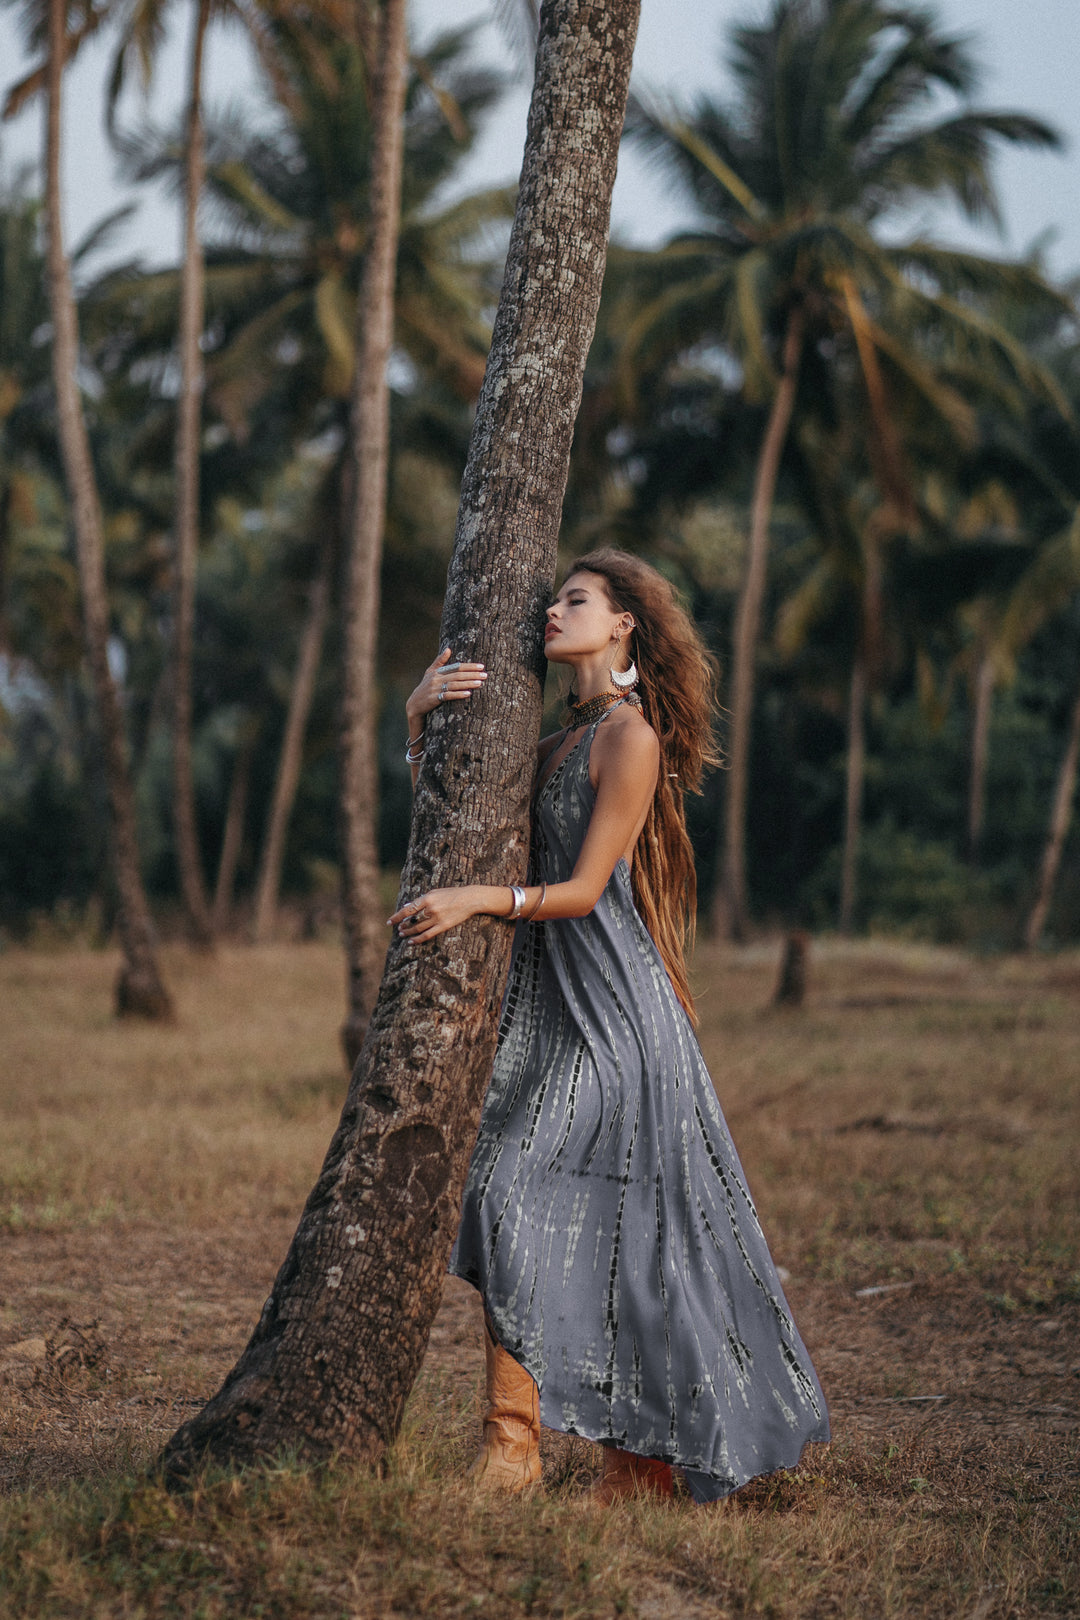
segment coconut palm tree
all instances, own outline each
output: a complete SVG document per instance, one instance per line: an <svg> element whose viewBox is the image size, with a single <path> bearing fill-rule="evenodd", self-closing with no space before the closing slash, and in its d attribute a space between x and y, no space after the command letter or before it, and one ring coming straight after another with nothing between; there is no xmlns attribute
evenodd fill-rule
<svg viewBox="0 0 1080 1620"><path fill-rule="evenodd" d="M177 340L179 383L174 440L172 670L173 823L181 895L193 942L204 950L212 947L214 930L198 839L192 760L192 656L199 531L199 489L204 367L200 345L205 323L204 293L205 265L199 227L199 211L205 177L205 144L203 124L203 81L207 32L212 18L242 11L232 0L195 0L191 23L183 146L184 174L182 193L183 240ZM108 123L113 127L117 103L134 61L138 63L145 88L150 86L157 51L167 32L169 0L128 0L119 17L120 43L114 55L107 100Z"/></svg>
<svg viewBox="0 0 1080 1620"><path fill-rule="evenodd" d="M464 871L504 881L524 870L529 793L541 710L541 611L552 584L573 429L602 280L610 202L637 18L635 0L545 0L520 195L485 383L477 410L448 585L443 636L500 672L512 700L432 717L415 803L404 892L415 893ZM421 953L396 942L339 1125L289 1251L251 1340L219 1393L170 1441L163 1463L171 1475L187 1475L206 1455L238 1460L298 1446L316 1457L344 1453L375 1463L394 1434L427 1345L495 1044L499 1000L509 958L509 930L467 925Z"/></svg>
<svg viewBox="0 0 1080 1620"><path fill-rule="evenodd" d="M1036 897L1025 923L1023 934L1024 945L1030 950L1039 944L1047 923L1062 856L1072 820L1080 766L1080 680L1071 701L1065 748L1059 766L1043 854ZM1074 543L1080 550L1080 515L1074 526Z"/></svg>
<svg viewBox="0 0 1080 1620"><path fill-rule="evenodd" d="M1048 490L1029 502L1032 519L1021 534L1017 506L1001 482L988 479L988 469L1005 472L1002 446L994 447L990 436L1027 435L1031 418L1071 438L1069 415L1049 409L1048 400L1063 405L1054 375L1032 358L1028 375L1039 394L1025 393L985 368L980 375L965 370L931 322L907 334L907 373L886 381L870 355L857 361L839 341L828 373L798 421L791 453L792 466L821 556L778 612L777 643L788 656L803 646L814 621L828 626L835 645L850 645L847 705L847 758L839 926L843 933L853 929L865 762L865 715L868 696L904 655L926 671L926 647L938 640L953 641L973 619L981 634L980 673L995 601L995 667L1017 653L1045 615L1055 611L1077 582L1063 552L1064 542L1043 536ZM940 416L926 411L927 386L913 371L928 348L935 366L934 389L948 396L953 434L942 434ZM1029 497L1038 489L1038 459L1034 453L1023 477ZM838 629L837 616L850 620L850 635ZM864 385L872 375L879 409ZM896 442L883 441L882 424ZM1012 468L1019 492L1020 467Z"/></svg>
<svg viewBox="0 0 1080 1620"><path fill-rule="evenodd" d="M116 1010L160 1019L172 1016L172 1004L157 965L153 928L140 873L133 792L126 753L122 704L109 661L109 608L106 588L101 507L78 379L80 358L78 320L70 267L63 240L61 182L61 101L64 69L70 54L67 0L49 0L45 41L46 63L45 211L47 232L47 276L52 329L52 362L61 454L70 502L81 593L86 653L94 691L111 815L112 847L118 897L118 929L124 958L116 989Z"/></svg>
<svg viewBox="0 0 1080 1620"><path fill-rule="evenodd" d="M34 338L48 320L48 297L43 256L40 249L41 204L27 194L25 176L0 185L0 655L13 652L9 605L13 529L17 518L30 519L33 510L35 484L41 473L47 421L52 424L49 349Z"/></svg>
<svg viewBox="0 0 1080 1620"><path fill-rule="evenodd" d="M364 54L349 30L336 30L319 18L264 13L262 57L277 122L252 129L237 117L208 121L206 195L207 400L223 444L219 456L247 462L317 437L342 440L341 454L318 506L318 532L332 544L317 545L297 680L292 685L277 779L268 815L257 887L256 937L272 929L284 846L312 690L312 680L329 615L347 515L333 507L348 500L342 472L350 397L362 328L355 315L371 228L372 92ZM432 200L471 149L484 113L497 95L499 79L468 62L469 29L439 37L409 69L404 120L403 208L396 268L395 346L404 363L446 399L398 424L401 442L422 432L426 456L463 453L463 439L440 418L476 398L490 334L485 312L495 296L492 254L512 210L513 194L503 187L437 209ZM111 345L123 326L126 367L160 356L170 337L178 281L175 272L127 273L110 275L94 293L94 316ZM124 138L124 153L133 178L178 175L184 162L183 142L147 131Z"/></svg>
<svg viewBox="0 0 1080 1620"><path fill-rule="evenodd" d="M1026 115L973 108L976 72L965 42L942 32L929 11L872 0L773 0L765 22L733 29L730 59L736 94L730 107L704 96L684 114L636 106L632 132L687 192L702 218L701 228L674 239L641 274L640 309L625 341L626 375L694 343L718 343L738 358L747 400L767 406L751 499L748 549L733 638L723 869L717 887L715 922L722 931L741 935L747 927L745 829L756 654L767 569L770 512L794 413L828 361L838 333L847 333L859 353L869 403L878 405L880 468L896 487L895 435L889 434L875 373L920 375L911 366L897 315L931 311L974 362L1027 366L1018 344L969 302L972 292L1034 289L1037 273L911 237L898 242L881 229L918 201L947 196L974 220L998 216L990 160L999 143L1053 147L1059 139L1047 125ZM949 421L953 402L934 388L932 371L921 368L929 406ZM955 102L950 111L938 111L943 94Z"/></svg>
<svg viewBox="0 0 1080 1620"><path fill-rule="evenodd" d="M379 919L377 814L378 778L376 719L377 648L381 568L389 460L390 392L387 371L393 345L396 265L401 216L407 52L405 0L383 0L376 74L373 85L369 236L357 308L358 341L351 402L349 480L352 494L343 602L344 634L341 763L343 914L347 967L347 1013L341 1036L350 1071L356 1061L377 995L386 946L385 923Z"/></svg>

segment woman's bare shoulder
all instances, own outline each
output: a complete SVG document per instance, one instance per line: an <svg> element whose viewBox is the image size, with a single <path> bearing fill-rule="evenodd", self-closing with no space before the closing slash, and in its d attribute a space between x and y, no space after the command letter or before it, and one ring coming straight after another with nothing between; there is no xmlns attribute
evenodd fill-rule
<svg viewBox="0 0 1080 1620"><path fill-rule="evenodd" d="M659 742L655 732L639 709L627 705L611 713L597 729L594 738L592 752L594 765L601 770L607 763L616 764L619 769L630 768L643 771L655 771L659 760Z"/></svg>

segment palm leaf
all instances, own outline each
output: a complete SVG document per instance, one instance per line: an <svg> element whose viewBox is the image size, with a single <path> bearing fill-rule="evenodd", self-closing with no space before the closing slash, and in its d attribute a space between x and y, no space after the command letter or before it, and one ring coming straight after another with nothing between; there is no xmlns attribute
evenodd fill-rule
<svg viewBox="0 0 1080 1620"><path fill-rule="evenodd" d="M998 642L1000 649L1012 656L1027 643L1038 629L1072 600L1080 589L1080 508L1068 527L1054 539L1041 547L1034 561L1015 586L1001 620Z"/></svg>

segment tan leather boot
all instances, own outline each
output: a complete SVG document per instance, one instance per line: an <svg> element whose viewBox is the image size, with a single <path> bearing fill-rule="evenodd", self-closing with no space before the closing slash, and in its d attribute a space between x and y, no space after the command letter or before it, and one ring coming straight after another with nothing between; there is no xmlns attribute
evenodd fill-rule
<svg viewBox="0 0 1080 1620"><path fill-rule="evenodd" d="M481 1449L470 1471L474 1483L484 1491L518 1493L539 1482L541 1476L539 1395L535 1380L497 1342L485 1317L486 1390L487 1404Z"/></svg>
<svg viewBox="0 0 1080 1620"><path fill-rule="evenodd" d="M592 1506L607 1507L620 1500L641 1495L651 1495L669 1499L673 1493L673 1478L670 1465L659 1459L645 1457L610 1446L605 1446L603 1470L590 1489L589 1499Z"/></svg>

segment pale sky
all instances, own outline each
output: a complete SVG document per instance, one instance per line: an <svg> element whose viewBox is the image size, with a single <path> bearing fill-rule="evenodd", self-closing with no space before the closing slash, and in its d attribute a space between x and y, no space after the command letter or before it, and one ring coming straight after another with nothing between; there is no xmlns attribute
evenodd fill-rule
<svg viewBox="0 0 1080 1620"><path fill-rule="evenodd" d="M1064 156L1004 152L998 172L1006 222L1004 239L988 232L978 237L950 215L927 216L926 225L953 241L977 242L988 252L1019 252L1048 235L1050 267L1061 276L1080 270L1080 100L1075 87L1080 55L1080 0L939 0L936 9L945 27L974 36L985 71L981 105L1035 112L1059 126L1069 142ZM677 96L724 85L721 52L725 24L762 14L762 0L644 0L635 61L635 79L645 88ZM87 48L67 77L65 185L69 243L76 241L107 211L128 198L113 178L113 162L102 128L102 79L109 51L107 41ZM614 230L625 240L652 245L687 221L678 203L634 153L623 149L613 208ZM528 92L520 83L494 114L463 180L469 187L511 181L518 176ZM136 217L111 250L110 257L139 253L148 263L175 259L180 241L176 207L159 193L143 194ZM209 100L217 105L251 96L254 79L242 37L234 28L213 33L209 53ZM178 26L161 59L151 97L151 111L159 122L174 116L184 84L184 27ZM412 0L413 31L420 43L431 34L492 11L474 0ZM36 106L0 130L0 159L5 177L19 163L39 156L41 112ZM13 83L21 72L21 53L11 11L0 12L0 87ZM480 58L510 65L501 35L486 25L477 44ZM125 109L130 118L139 111L139 98L132 94Z"/></svg>

